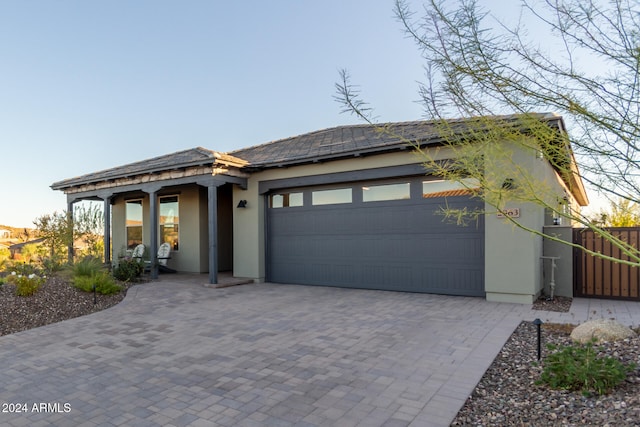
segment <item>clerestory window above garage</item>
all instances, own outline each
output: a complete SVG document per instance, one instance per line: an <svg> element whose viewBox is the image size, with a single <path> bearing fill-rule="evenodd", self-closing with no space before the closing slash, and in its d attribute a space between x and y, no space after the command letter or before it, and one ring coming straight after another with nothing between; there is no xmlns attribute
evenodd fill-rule
<svg viewBox="0 0 640 427"><path fill-rule="evenodd" d="M409 181L404 183L400 183L376 185L364 186L362 187L363 195L363 202L385 201L396 200L405 200L410 199L410 185Z"/></svg>
<svg viewBox="0 0 640 427"><path fill-rule="evenodd" d="M304 206L303 192L285 192L283 193L272 194L270 197L270 208L296 207Z"/></svg>
<svg viewBox="0 0 640 427"><path fill-rule="evenodd" d="M341 188L339 189L318 190L312 192L312 205L325 205L347 203L352 203L352 188Z"/></svg>

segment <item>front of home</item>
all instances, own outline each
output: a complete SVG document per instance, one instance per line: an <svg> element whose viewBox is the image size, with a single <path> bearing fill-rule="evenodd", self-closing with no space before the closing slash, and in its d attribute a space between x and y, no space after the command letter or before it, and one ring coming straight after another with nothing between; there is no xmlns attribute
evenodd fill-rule
<svg viewBox="0 0 640 427"><path fill-rule="evenodd" d="M217 272L228 271L237 277L270 282L487 297L488 300L530 303L542 290L542 239L514 227L498 215L482 215L464 227L442 218L442 207L485 210L485 203L460 185L428 173L412 145L418 146L444 161L453 154L442 146L435 123L423 121L388 124L384 132L372 125L341 126L225 153L221 153L199 147L54 183L51 188L65 192L70 210L78 200L103 200L105 208L106 259L114 260L141 243L152 249L167 241L171 247L169 267L182 272L209 273L209 283L217 283ZM574 208L588 203L579 176L563 177L549 162L524 149L514 148L509 157L556 190ZM523 203L512 207L520 222L536 231L553 224L554 218L539 205ZM559 115L540 116L542 121L563 131L565 126ZM507 169L490 171L500 179L509 180Z"/></svg>

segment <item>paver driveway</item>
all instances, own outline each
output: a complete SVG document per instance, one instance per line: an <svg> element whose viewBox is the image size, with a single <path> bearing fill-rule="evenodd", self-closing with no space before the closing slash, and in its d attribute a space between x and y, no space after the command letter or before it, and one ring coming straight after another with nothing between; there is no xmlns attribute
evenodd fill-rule
<svg viewBox="0 0 640 427"><path fill-rule="evenodd" d="M480 298L471 298L288 285L258 284L211 290L198 284L167 281L134 286L122 304L95 314L0 338L0 424L4 426L325 426L359 426L448 425L503 344L531 306L489 303Z"/></svg>

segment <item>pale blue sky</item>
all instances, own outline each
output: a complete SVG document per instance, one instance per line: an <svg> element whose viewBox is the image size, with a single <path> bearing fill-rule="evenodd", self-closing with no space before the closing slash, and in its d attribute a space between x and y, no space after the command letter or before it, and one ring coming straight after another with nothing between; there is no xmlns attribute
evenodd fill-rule
<svg viewBox="0 0 640 427"><path fill-rule="evenodd" d="M48 186L60 180L180 150L201 146L222 152L338 125L360 122L354 117L340 113L341 107L333 100L339 69L347 68L368 102L375 106L377 116L385 122L422 119L422 110L418 102L417 81L423 78L423 63L416 45L404 37L400 24L393 18L393 0L254 0L250 1L182 0L74 0L4 0L0 2L0 144L2 148L2 183L0 187L0 224L19 227L32 226L33 220L41 215L66 209L66 197Z"/></svg>

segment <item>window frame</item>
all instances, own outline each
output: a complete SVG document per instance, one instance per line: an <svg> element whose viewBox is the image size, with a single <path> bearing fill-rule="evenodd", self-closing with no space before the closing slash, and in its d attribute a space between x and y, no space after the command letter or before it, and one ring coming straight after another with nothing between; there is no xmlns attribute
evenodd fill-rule
<svg viewBox="0 0 640 427"><path fill-rule="evenodd" d="M125 240L127 249L132 249L139 244L143 244L144 240L144 199L140 198L125 200ZM140 206L140 225L129 225L128 222L130 221L129 216L129 206L134 204ZM140 228L140 241L136 243L129 243L129 230L135 228Z"/></svg>
<svg viewBox="0 0 640 427"><path fill-rule="evenodd" d="M178 194L171 194L167 195L163 195L158 197L159 214L158 219L158 234L159 238L158 244L169 243L172 251L179 251L180 245L180 234L181 230L179 217L180 213L180 198ZM175 213L170 217L174 220L172 222L167 222L163 218L163 205L169 203L176 203ZM166 235L164 231L165 226L175 227L172 233L177 233L177 239L170 241L165 240ZM167 202L163 203L163 199L175 199L175 201Z"/></svg>

